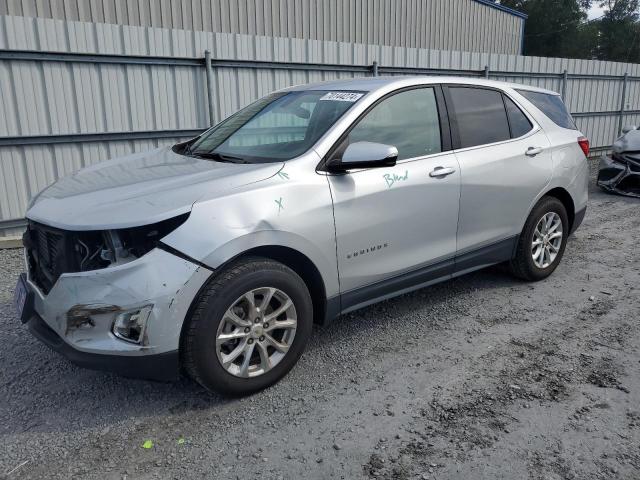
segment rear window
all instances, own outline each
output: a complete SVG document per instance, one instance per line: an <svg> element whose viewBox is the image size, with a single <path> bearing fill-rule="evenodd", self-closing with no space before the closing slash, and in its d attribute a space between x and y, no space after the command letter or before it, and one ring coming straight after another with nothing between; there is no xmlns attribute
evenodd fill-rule
<svg viewBox="0 0 640 480"><path fill-rule="evenodd" d="M459 148L463 148L493 143L510 139L511 136L504 103L500 91L469 87L448 87L457 124L460 144Z"/></svg>
<svg viewBox="0 0 640 480"><path fill-rule="evenodd" d="M557 125L563 128L575 130L576 128L575 124L571 116L559 95L556 95L524 90L517 90L519 93L532 103L539 109L551 120Z"/></svg>

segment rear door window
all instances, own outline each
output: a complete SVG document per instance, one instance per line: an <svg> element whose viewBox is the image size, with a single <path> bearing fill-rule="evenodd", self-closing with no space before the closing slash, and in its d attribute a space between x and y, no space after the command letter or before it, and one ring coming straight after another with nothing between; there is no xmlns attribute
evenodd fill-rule
<svg viewBox="0 0 640 480"><path fill-rule="evenodd" d="M448 87L459 138L459 148L464 148L493 143L510 139L511 137L507 115L501 92L495 90L470 87Z"/></svg>
<svg viewBox="0 0 640 480"><path fill-rule="evenodd" d="M525 90L517 90L519 93L532 103L557 125L563 128L575 130L576 128L575 124L565 105L559 95L547 94L541 92L537 92Z"/></svg>
<svg viewBox="0 0 640 480"><path fill-rule="evenodd" d="M527 116L522 111L510 98L505 95L504 99L511 131L511 138L518 138L529 132L533 127Z"/></svg>

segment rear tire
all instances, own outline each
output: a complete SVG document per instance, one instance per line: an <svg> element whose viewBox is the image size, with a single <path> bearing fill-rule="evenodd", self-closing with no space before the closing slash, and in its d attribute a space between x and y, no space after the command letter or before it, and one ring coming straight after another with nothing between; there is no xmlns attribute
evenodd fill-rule
<svg viewBox="0 0 640 480"><path fill-rule="evenodd" d="M509 268L512 274L527 281L538 281L548 277L557 267L564 253L569 232L569 223L566 209L560 200L554 197L546 196L537 203L528 217L518 241L514 258L510 261Z"/></svg>
<svg viewBox="0 0 640 480"><path fill-rule="evenodd" d="M183 367L190 376L208 390L231 396L248 395L274 384L289 372L300 357L311 334L313 319L313 309L310 294L304 282L294 271L282 264L265 258L254 257L243 260L231 265L214 277L199 295L190 316L185 322L180 349Z"/></svg>

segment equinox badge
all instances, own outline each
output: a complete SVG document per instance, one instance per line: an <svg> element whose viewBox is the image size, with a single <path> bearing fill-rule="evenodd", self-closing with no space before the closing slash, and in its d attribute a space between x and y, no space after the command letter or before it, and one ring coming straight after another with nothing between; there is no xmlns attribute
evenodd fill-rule
<svg viewBox="0 0 640 480"><path fill-rule="evenodd" d="M364 255L378 251L388 247L388 243L386 241L385 243L372 246L365 249L358 250L348 254L346 256L347 259L356 258L356 257Z"/></svg>

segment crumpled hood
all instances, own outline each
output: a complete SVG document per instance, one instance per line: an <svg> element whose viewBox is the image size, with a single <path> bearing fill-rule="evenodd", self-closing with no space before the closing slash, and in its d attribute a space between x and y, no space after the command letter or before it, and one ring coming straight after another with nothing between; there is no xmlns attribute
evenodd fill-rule
<svg viewBox="0 0 640 480"><path fill-rule="evenodd" d="M632 152L640 152L640 130L636 130L634 129L623 135L616 140L613 145L612 149L615 153Z"/></svg>
<svg viewBox="0 0 640 480"><path fill-rule="evenodd" d="M179 155L168 147L136 154L104 162L82 169L70 176L61 179L41 192L33 202L26 214L27 218L55 227L72 230L95 230L124 228L154 223L188 212L196 201L204 195L210 196L223 193L234 188L271 177L282 167L283 163L253 164L241 164L225 163Z"/></svg>

